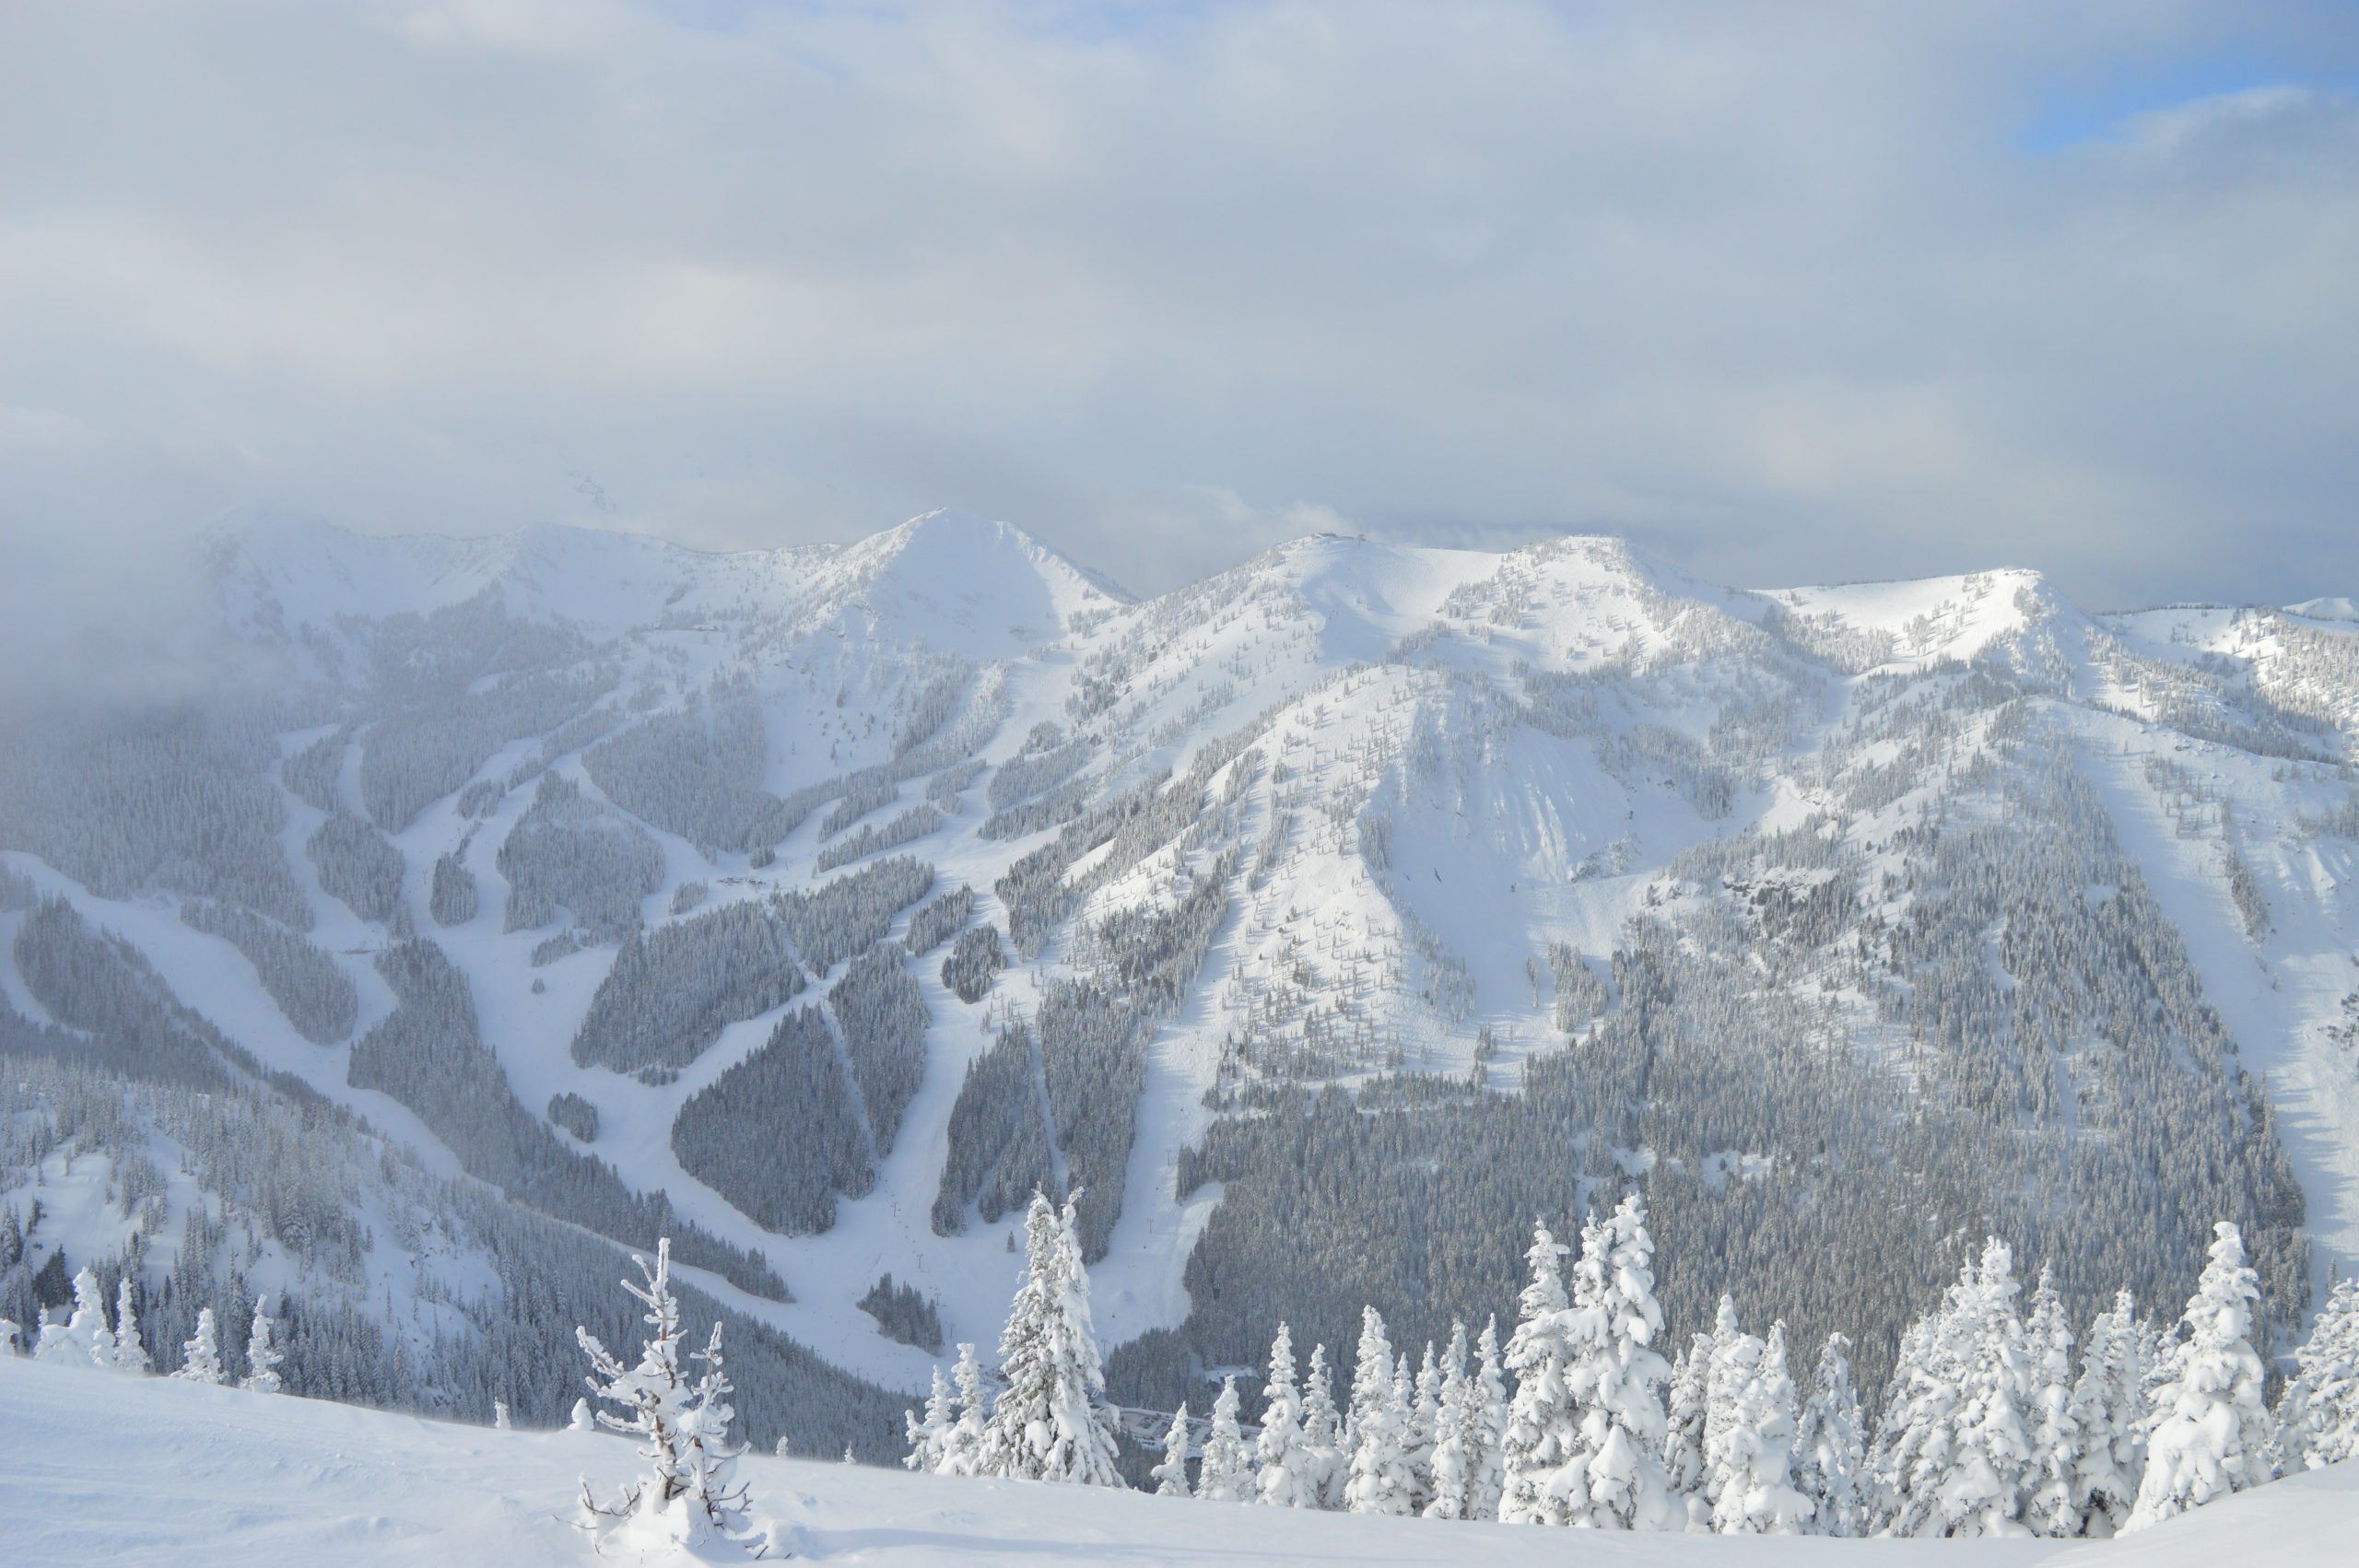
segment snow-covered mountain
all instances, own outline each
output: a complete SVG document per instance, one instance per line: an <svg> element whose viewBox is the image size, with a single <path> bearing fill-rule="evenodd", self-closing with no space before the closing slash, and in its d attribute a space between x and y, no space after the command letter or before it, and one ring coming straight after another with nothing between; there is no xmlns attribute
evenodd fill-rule
<svg viewBox="0 0 2359 1568"><path fill-rule="evenodd" d="M294 1301L298 1383L481 1416L496 1396L539 1420L557 1395L502 1381L581 1315L574 1285L669 1229L690 1277L802 1380L748 1424L809 1450L890 1445L892 1413L949 1343L991 1340L1015 1277L1010 1234L1034 1185L1076 1186L1117 1397L1167 1409L1209 1369L1250 1363L1279 1318L1339 1349L1369 1300L1411 1340L1510 1305L1531 1220L1642 1183L1675 1334L1728 1290L1750 1316L1854 1334L1872 1387L1899 1330L1995 1227L2085 1306L2127 1283L2150 1304L2184 1298L2214 1217L2241 1223L2282 1331L2331 1262L2359 1262L2358 633L2344 602L2084 615L2026 570L1903 583L1747 591L1707 585L1605 538L1567 538L1499 556L1316 536L1141 603L1003 523L934 512L855 545L705 556L651 539L549 527L491 540L360 538L319 525L256 524L209 546L223 634L283 673L203 710L88 715L9 735L0 763L0 1047L11 1063L0 1190L28 1238L0 1262L0 1316L85 1264L137 1270L162 1300L276 1290Z"/></svg>

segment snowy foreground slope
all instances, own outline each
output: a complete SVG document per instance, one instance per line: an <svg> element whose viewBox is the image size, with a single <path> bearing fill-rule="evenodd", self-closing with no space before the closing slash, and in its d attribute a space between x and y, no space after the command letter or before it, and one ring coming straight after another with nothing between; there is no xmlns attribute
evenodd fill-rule
<svg viewBox="0 0 2359 1568"><path fill-rule="evenodd" d="M10 1359L0 1368L0 1557L23 1568L104 1563L253 1567L329 1562L519 1567L592 1561L568 1507L584 1473L604 1483L631 1469L630 1445L619 1438L567 1433L501 1433L305 1400L150 1379L137 1381ZM911 1476L874 1468L750 1457L739 1465L775 1546L803 1561L898 1564L1372 1564L1564 1562L1772 1568L1838 1559L1866 1568L2031 1563L2154 1568L2346 1564L2359 1538L2359 1468L2346 1463L2235 1497L2118 1542L1833 1542L1806 1539L1611 1535L1226 1506L1043 1484Z"/></svg>
<svg viewBox="0 0 2359 1568"><path fill-rule="evenodd" d="M111 1298L125 1275L166 1360L207 1305L233 1324L275 1297L298 1392L553 1426L575 1324L610 1333L617 1251L670 1236L698 1317L726 1313L751 1440L894 1458L901 1410L963 1340L991 1344L1017 1277L1016 1221L1033 1188L1074 1188L1115 1401L1140 1412L1208 1408L1223 1371L1255 1367L1281 1319L1345 1376L1362 1305L1379 1305L1405 1350L1511 1311L1535 1214L1559 1228L1643 1188L1674 1348L1730 1293L1748 1325L1785 1322L1800 1360L1841 1331L1872 1402L1899 1340L1995 1231L2085 1325L2122 1288L2167 1318L2189 1294L2214 1220L2237 1222L2261 1281L2264 1354L2294 1343L2330 1266L2359 1263L2359 638L2331 583L2304 605L2084 614L2028 569L1892 584L1752 590L1703 583L1608 538L1561 538L1502 555L1309 537L1162 597L1136 602L1003 522L933 513L854 544L706 556L652 540L547 527L493 540L362 539L323 525L263 524L217 539L210 568L225 656L202 698L151 711L34 713L0 732L0 1313L30 1328L87 1267Z"/></svg>

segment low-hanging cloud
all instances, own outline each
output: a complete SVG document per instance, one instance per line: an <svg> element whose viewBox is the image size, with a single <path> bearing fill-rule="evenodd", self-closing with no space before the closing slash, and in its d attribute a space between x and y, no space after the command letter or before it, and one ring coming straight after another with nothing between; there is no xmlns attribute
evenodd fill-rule
<svg viewBox="0 0 2359 1568"><path fill-rule="evenodd" d="M2095 607L2174 597L2286 600L2359 585L2350 497L2359 446L2359 38L2348 12L2136 3L1957 6L1315 3L867 6L684 0L281 0L281 4L9 6L0 21L0 538L18 596L60 606L92 591L85 546L186 534L226 509L261 504L381 531L480 532L552 519L644 529L710 547L855 536L937 503L1006 515L1138 590L1160 590L1312 526L1497 541L1572 527L1625 532L1720 579L1764 582L2035 564ZM2212 61L2223 79L2153 90L2061 138L2025 128Z"/></svg>

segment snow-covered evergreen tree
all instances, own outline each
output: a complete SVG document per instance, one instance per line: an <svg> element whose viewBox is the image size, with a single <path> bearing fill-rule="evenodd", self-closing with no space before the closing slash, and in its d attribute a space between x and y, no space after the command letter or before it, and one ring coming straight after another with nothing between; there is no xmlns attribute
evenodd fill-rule
<svg viewBox="0 0 2359 1568"><path fill-rule="evenodd" d="M1249 1450L1240 1434L1239 1398L1234 1375L1224 1377L1222 1388L1215 1402L1207 1434L1199 1457L1196 1496L1204 1501L1237 1503L1251 1501L1256 1493Z"/></svg>
<svg viewBox="0 0 2359 1568"><path fill-rule="evenodd" d="M1506 1364L1517 1379L1502 1444L1505 1484L1498 1517L1505 1523L1571 1524L1571 1509L1549 1490L1556 1472L1571 1456L1577 1438L1578 1411L1565 1379L1573 1351L1567 1338L1568 1300L1563 1278L1563 1259L1567 1250L1542 1223L1535 1223L1534 1239L1525 1257L1531 1276L1519 1299L1519 1321L1507 1347Z"/></svg>
<svg viewBox="0 0 2359 1568"><path fill-rule="evenodd" d="M1954 1445L1963 1372L1956 1337L1956 1318L1976 1282L1974 1265L1968 1262L1945 1294L1942 1307L1913 1322L1902 1335L1871 1458L1871 1518L1875 1532L1909 1536L1938 1533L1941 1520L1940 1490L1946 1480Z"/></svg>
<svg viewBox="0 0 2359 1568"><path fill-rule="evenodd" d="M1333 1400L1332 1375L1323 1343L1315 1344L1305 1375L1301 1447L1306 1459L1305 1469L1312 1483L1309 1505L1333 1511L1344 1507L1344 1488L1347 1478L1341 1424Z"/></svg>
<svg viewBox="0 0 2359 1568"><path fill-rule="evenodd" d="M1738 1336L1758 1350L1731 1356L1728 1365L1747 1373L1734 1393L1726 1422L1719 1427L1708 1452L1716 1530L1730 1534L1797 1534L1811 1527L1813 1505L1792 1483L1792 1459L1796 1421L1795 1390L1787 1363L1784 1325L1774 1323L1766 1342Z"/></svg>
<svg viewBox="0 0 2359 1568"><path fill-rule="evenodd" d="M980 1474L1100 1486L1121 1486L1111 1420L1103 1404L1103 1369L1094 1335L1086 1274L1081 1260L1074 1205L1069 1200L1061 1211L1037 1191L1027 1214L1027 1267L1001 1339L1001 1391L993 1406L980 1456Z"/></svg>
<svg viewBox="0 0 2359 1568"><path fill-rule="evenodd" d="M1708 1413L1708 1396L1709 1373L1717 1342L1712 1332L1693 1335L1689 1346L1674 1363L1668 1403L1664 1461L1666 1486L1688 1512L1690 1527L1708 1528L1708 1503L1703 1494L1705 1478L1704 1449Z"/></svg>
<svg viewBox="0 0 2359 1568"><path fill-rule="evenodd" d="M2258 1275L2248 1266L2240 1234L2233 1222L2218 1222L2206 1267L2180 1320L2186 1336L2172 1360L2170 1380L2156 1391L2146 1469L2126 1529L2137 1529L2273 1478L2271 1420L2262 1399L2264 1368L2251 1343L2254 1305L2259 1295Z"/></svg>
<svg viewBox="0 0 2359 1568"><path fill-rule="evenodd" d="M585 1328L577 1328L576 1339L593 1367L586 1383L593 1397L616 1406L622 1413L600 1410L596 1421L607 1430L639 1435L648 1472L624 1487L610 1504L598 1504L585 1480L581 1501L583 1527L602 1541L611 1535L651 1550L686 1546L736 1533L743 1522L744 1492L727 1484L734 1452L726 1444L726 1428L734 1414L726 1401L730 1387L722 1365L719 1324L705 1350L695 1354L706 1369L692 1381L682 1363L680 1310L669 1279L669 1238L660 1238L654 1265L635 1253L640 1281L623 1281L623 1288L642 1305L649 1331L637 1364L626 1365Z"/></svg>
<svg viewBox="0 0 2359 1568"><path fill-rule="evenodd" d="M1405 1456L1414 1480L1412 1512L1423 1514L1434 1499L1433 1463L1438 1437L1439 1401L1442 1378L1432 1340L1427 1341L1416 1374L1410 1408ZM1401 1357L1402 1376L1407 1375L1407 1355Z"/></svg>
<svg viewBox="0 0 2359 1568"><path fill-rule="evenodd" d="M2359 1457L2359 1281L2346 1280L2333 1285L2306 1342L2296 1353L2297 1375L2288 1386L2283 1402L2283 1448L2287 1468L2316 1469Z"/></svg>
<svg viewBox="0 0 2359 1568"><path fill-rule="evenodd" d="M1453 1321L1451 1338L1439 1363L1439 1388L1435 1406L1429 1474L1431 1494L1422 1511L1426 1518L1466 1519L1470 1480L1470 1438L1480 1441L1470 1417L1471 1386L1467 1363L1467 1336L1463 1321Z"/></svg>
<svg viewBox="0 0 2359 1568"><path fill-rule="evenodd" d="M1578 1524L1606 1529L1664 1529L1674 1524L1674 1507L1660 1458L1668 1425L1661 1390L1672 1370L1652 1344L1661 1329L1661 1314L1653 1291L1653 1244L1646 1226L1643 1199L1632 1192L1614 1212L1584 1227L1582 1256L1577 1265L1566 1385L1579 1412L1573 1456L1554 1484Z"/></svg>
<svg viewBox="0 0 2359 1568"><path fill-rule="evenodd" d="M1509 1404L1495 1315L1488 1318L1480 1340L1469 1392L1467 1416L1468 1424L1469 1475L1466 1518L1490 1521L1498 1518L1506 1482L1504 1443L1508 1419Z"/></svg>
<svg viewBox="0 0 2359 1568"><path fill-rule="evenodd" d="M2082 1433L2071 1408L2073 1338L2049 1268L2043 1268L2033 1295L2033 1307L2025 1328L2027 1386L2025 1406L2030 1423L2030 1451L2022 1518L2035 1535L2061 1539L2082 1535L2083 1521L2076 1498L2076 1480L2081 1466Z"/></svg>
<svg viewBox="0 0 2359 1568"><path fill-rule="evenodd" d="M1719 1498L1732 1472L1730 1460L1737 1452L1729 1446L1746 1391L1758 1374L1764 1340L1743 1331L1731 1297L1723 1295L1718 1306L1706 1370L1702 1476L1694 1495L1708 1517L1709 1529L1720 1529Z"/></svg>
<svg viewBox="0 0 2359 1568"><path fill-rule="evenodd" d="M1187 1468L1190 1443L1189 1412L1187 1402L1183 1399L1173 1417L1162 1444L1162 1457L1150 1472L1156 1496L1185 1498L1192 1496Z"/></svg>
<svg viewBox="0 0 2359 1568"><path fill-rule="evenodd" d="M949 1378L938 1364L933 1368L930 1395L921 1413L915 1409L905 1413L904 1420L909 1450L903 1460L904 1468L921 1473L939 1473L943 1453L957 1416Z"/></svg>
<svg viewBox="0 0 2359 1568"><path fill-rule="evenodd" d="M1410 1384L1395 1366L1382 1319L1373 1307L1365 1307L1355 1375L1349 1441L1351 1453L1344 1504L1350 1512L1398 1515L1411 1513L1414 1482L1407 1459Z"/></svg>
<svg viewBox="0 0 2359 1568"><path fill-rule="evenodd" d="M66 1321L55 1316L52 1308L44 1306L41 1310L32 1353L36 1360L76 1366L88 1364L88 1352L69 1334Z"/></svg>
<svg viewBox="0 0 2359 1568"><path fill-rule="evenodd" d="M220 1359L215 1314L211 1307L200 1308L193 1334L182 1347L183 1363L172 1375L182 1380L215 1385L226 1383L227 1375Z"/></svg>
<svg viewBox="0 0 2359 1568"><path fill-rule="evenodd" d="M1865 1465L1865 1421L1850 1378L1846 1335L1829 1334L1817 1363L1813 1388L1797 1421L1794 1454L1794 1485L1812 1504L1815 1532L1842 1539L1864 1534L1860 1491Z"/></svg>
<svg viewBox="0 0 2359 1568"><path fill-rule="evenodd" d="M2031 1383L2024 1327L2014 1304L2020 1290L2013 1273L2012 1248L2000 1238L1989 1238L1963 1313L1953 1322L1959 1346L1960 1394L1949 1472L1937 1486L1938 1533L1953 1536L2013 1535L2026 1531L2021 1515L2032 1469L2031 1430L2025 1401Z"/></svg>
<svg viewBox="0 0 2359 1568"><path fill-rule="evenodd" d="M132 1276L127 1270L118 1281L114 1351L116 1366L122 1370L144 1375L153 1368L138 1325Z"/></svg>
<svg viewBox="0 0 2359 1568"><path fill-rule="evenodd" d="M276 1320L269 1312L270 1298L265 1295L257 1300L251 1326L246 1352L247 1373L241 1386L252 1392L275 1394L282 1390L282 1381L277 1370L284 1359L276 1343Z"/></svg>
<svg viewBox="0 0 2359 1568"><path fill-rule="evenodd" d="M956 1418L945 1436L936 1473L950 1475L980 1475L991 1407L986 1374L972 1342L962 1342L952 1376L956 1394Z"/></svg>
<svg viewBox="0 0 2359 1568"><path fill-rule="evenodd" d="M1307 1446L1303 1422L1303 1407L1289 1328L1281 1322L1272 1343L1261 1429L1255 1445L1256 1494L1264 1504L1305 1508L1320 1507L1319 1463Z"/></svg>
<svg viewBox="0 0 2359 1568"><path fill-rule="evenodd" d="M679 1470L682 1480L681 1510L704 1529L728 1538L741 1535L745 1526L746 1488L734 1480L734 1464L745 1449L730 1442L728 1432L736 1413L728 1398L734 1391L725 1371L722 1323L714 1321L706 1347L691 1354L702 1366L679 1422Z"/></svg>
<svg viewBox="0 0 2359 1568"><path fill-rule="evenodd" d="M65 1331L82 1361L94 1366L111 1369L115 1363L115 1340L108 1323L106 1300L95 1272L85 1266L73 1278L74 1307Z"/></svg>
<svg viewBox="0 0 2359 1568"><path fill-rule="evenodd" d="M2145 1344L2130 1293L2122 1290L2110 1308L2092 1320L2083 1343L2081 1373L2074 1386L2070 1410L2079 1438L2071 1491L2081 1534L2107 1539L2118 1533L2127 1521L2144 1470L2149 1402L2145 1383Z"/></svg>

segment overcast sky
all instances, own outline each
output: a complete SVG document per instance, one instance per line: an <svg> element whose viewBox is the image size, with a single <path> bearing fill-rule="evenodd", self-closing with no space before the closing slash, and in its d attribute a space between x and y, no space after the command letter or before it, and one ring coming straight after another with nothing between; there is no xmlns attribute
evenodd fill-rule
<svg viewBox="0 0 2359 1568"><path fill-rule="evenodd" d="M1614 531L1718 580L1758 584L2035 565L2091 609L2185 597L2280 601L2359 590L2359 6L2176 4L1276 4L848 6L727 0L478 0L135 5L19 0L0 6L0 571L23 585L127 572L151 543L247 508L319 515L362 530L482 532L550 520L644 530L710 548L860 536L937 504L1003 515L1139 591L1156 591L1314 528L1504 544L1566 529Z"/></svg>

